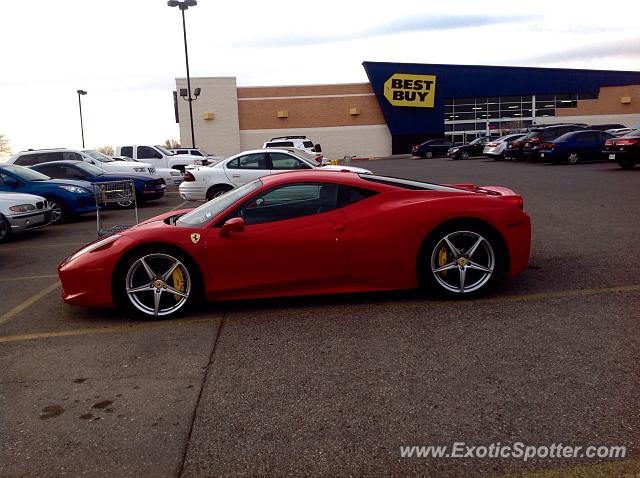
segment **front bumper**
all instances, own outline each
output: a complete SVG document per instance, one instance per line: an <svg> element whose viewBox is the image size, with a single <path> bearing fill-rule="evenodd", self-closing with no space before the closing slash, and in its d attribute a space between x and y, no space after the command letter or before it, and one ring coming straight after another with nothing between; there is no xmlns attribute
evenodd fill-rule
<svg viewBox="0 0 640 478"><path fill-rule="evenodd" d="M7 215L6 218L11 228L12 233L17 234L25 231L42 227L49 225L53 220L52 210L48 209L46 210L39 210L27 213L23 213L12 215Z"/></svg>

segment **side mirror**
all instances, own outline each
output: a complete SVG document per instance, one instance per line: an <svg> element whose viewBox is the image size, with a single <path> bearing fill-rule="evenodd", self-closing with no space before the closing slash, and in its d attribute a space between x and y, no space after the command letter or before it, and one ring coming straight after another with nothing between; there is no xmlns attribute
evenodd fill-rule
<svg viewBox="0 0 640 478"><path fill-rule="evenodd" d="M239 217L235 217L230 219L224 223L219 233L219 236L224 238L228 237L231 232L240 232L244 230L245 226L245 222L243 218Z"/></svg>
<svg viewBox="0 0 640 478"><path fill-rule="evenodd" d="M20 183L19 181L13 178L5 178L4 183L5 185L10 187L13 189L15 189L19 187Z"/></svg>

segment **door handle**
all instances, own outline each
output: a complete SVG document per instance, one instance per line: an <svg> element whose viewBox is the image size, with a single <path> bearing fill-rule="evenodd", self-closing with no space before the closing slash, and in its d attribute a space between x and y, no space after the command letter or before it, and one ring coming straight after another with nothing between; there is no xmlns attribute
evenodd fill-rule
<svg viewBox="0 0 640 478"><path fill-rule="evenodd" d="M242 176L239 174L233 174L232 177L236 178L240 178Z"/></svg>
<svg viewBox="0 0 640 478"><path fill-rule="evenodd" d="M342 224L334 227L334 231L338 232L342 232L346 230L347 229L347 225L346 224Z"/></svg>

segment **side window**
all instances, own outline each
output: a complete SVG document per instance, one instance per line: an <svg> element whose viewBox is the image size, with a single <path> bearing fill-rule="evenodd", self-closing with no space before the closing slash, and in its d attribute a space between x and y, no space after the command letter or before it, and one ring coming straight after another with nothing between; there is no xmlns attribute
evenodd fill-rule
<svg viewBox="0 0 640 478"><path fill-rule="evenodd" d="M72 167L61 165L59 167L63 175L62 177L73 179L84 179L86 176L83 172L79 170L74 167Z"/></svg>
<svg viewBox="0 0 640 478"><path fill-rule="evenodd" d="M338 192L338 208L344 207L362 200L377 194L378 192L367 189L348 186L344 185L340 185Z"/></svg>
<svg viewBox="0 0 640 478"><path fill-rule="evenodd" d="M578 135L577 140L579 142L597 142L598 140L597 135L594 133L586 133Z"/></svg>
<svg viewBox="0 0 640 478"><path fill-rule="evenodd" d="M161 154L159 153L153 148L146 146L137 146L137 159L158 159L162 158Z"/></svg>
<svg viewBox="0 0 640 478"><path fill-rule="evenodd" d="M272 189L255 198L250 200L233 213L231 217L242 217L247 225L257 224L297 218L331 211L337 209L338 199L338 184L329 184L303 183L305 184L290 184Z"/></svg>
<svg viewBox="0 0 640 478"><path fill-rule="evenodd" d="M124 146L126 147L122 147L120 151L120 155L123 156L131 158L133 158L133 147L131 146Z"/></svg>
<svg viewBox="0 0 640 478"><path fill-rule="evenodd" d="M312 169L311 167L299 159L287 154L283 153L270 153L271 160L272 166L272 170L285 170L308 169Z"/></svg>
<svg viewBox="0 0 640 478"><path fill-rule="evenodd" d="M262 153L254 153L252 154L244 155L237 158L233 160L226 164L226 168L231 169L238 169L261 170L266 170L267 168L265 155Z"/></svg>
<svg viewBox="0 0 640 478"><path fill-rule="evenodd" d="M28 155L23 155L18 157L14 162L14 164L24 166L28 166L32 165L39 164L38 157L41 155L35 154L26 154Z"/></svg>
<svg viewBox="0 0 640 478"><path fill-rule="evenodd" d="M39 166L38 171L53 178L65 178L65 176L61 176L56 173L59 173L59 167L56 165L44 165L40 167Z"/></svg>
<svg viewBox="0 0 640 478"><path fill-rule="evenodd" d="M198 156L202 157L203 155L200 151L196 150L192 150L190 153L191 155Z"/></svg>
<svg viewBox="0 0 640 478"><path fill-rule="evenodd" d="M62 159L65 160L82 161L83 159L81 155L77 153L73 152L63 152L62 155Z"/></svg>
<svg viewBox="0 0 640 478"><path fill-rule="evenodd" d="M189 154L189 150L179 149L174 152L177 154Z"/></svg>

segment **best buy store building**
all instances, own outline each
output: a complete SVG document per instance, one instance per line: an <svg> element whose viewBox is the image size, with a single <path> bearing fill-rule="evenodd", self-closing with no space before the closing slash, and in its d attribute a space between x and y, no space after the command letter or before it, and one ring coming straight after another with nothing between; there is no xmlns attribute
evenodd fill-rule
<svg viewBox="0 0 640 478"><path fill-rule="evenodd" d="M273 136L304 135L322 145L325 156L335 158L351 155L361 157L377 157L410 152L411 146L429 139L446 137L454 141L467 141L486 134L496 136L535 124L574 122L593 124L618 123L631 127L640 124L640 72L509 67L363 62L370 83L321 85L238 87L234 77L192 78L192 88L201 87L201 95L193 104L196 145L214 154L231 155L243 150L258 148ZM188 103L179 98L176 103L182 146L191 145ZM186 79L176 79L176 89L186 88Z"/></svg>

